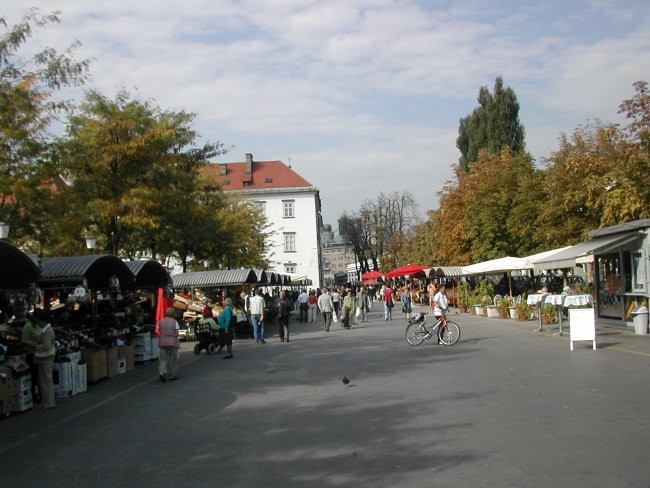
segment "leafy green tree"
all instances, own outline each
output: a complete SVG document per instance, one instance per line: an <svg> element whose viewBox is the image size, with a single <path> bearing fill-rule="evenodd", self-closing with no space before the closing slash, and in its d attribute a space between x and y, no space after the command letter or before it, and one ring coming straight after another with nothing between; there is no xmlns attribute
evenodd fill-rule
<svg viewBox="0 0 650 488"><path fill-rule="evenodd" d="M154 255L158 251L165 253L176 251L183 255L193 254L193 246L186 234L205 224L202 211L197 211L199 203L195 194L199 170L209 158L222 153L221 145L208 143L201 147L194 145L198 136L191 126L194 115L183 112L164 111L150 102L133 99L123 90L112 100L95 91L89 91L81 108L81 112L71 117L66 135L60 142L56 165L72 187L77 209L85 219L85 225L98 233L99 243L107 253L132 256L138 250L149 249Z"/></svg>
<svg viewBox="0 0 650 488"><path fill-rule="evenodd" d="M44 168L42 161L50 139L48 130L54 117L70 109L71 103L55 97L57 91L63 87L78 86L85 82L89 64L88 60L76 61L71 55L77 43L60 52L52 48L46 48L26 58L20 55L23 48L36 31L59 21L57 12L43 16L35 9L30 9L18 23L9 29L6 17L0 17L0 171L3 176L0 180L0 219L12 225L12 239L39 253L56 228L53 218L48 218L38 213L39 209L48 210L56 217L61 209L56 207L50 186L45 184L55 176Z"/></svg>
<svg viewBox="0 0 650 488"><path fill-rule="evenodd" d="M470 115L460 119L457 146L461 153L459 161L460 168L466 171L470 171L470 166L478 159L480 151L484 149L493 154L499 153L503 147L507 146L515 152L525 151L525 130L519 119L519 105L515 92L509 87L504 89L502 77L498 77L495 82L493 93L490 92L487 86L480 87L478 99L479 105Z"/></svg>

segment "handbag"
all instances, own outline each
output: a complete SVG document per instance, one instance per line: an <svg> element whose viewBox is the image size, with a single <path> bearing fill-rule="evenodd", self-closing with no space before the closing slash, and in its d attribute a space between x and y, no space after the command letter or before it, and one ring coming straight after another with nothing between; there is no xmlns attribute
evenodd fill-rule
<svg viewBox="0 0 650 488"><path fill-rule="evenodd" d="M336 323L338 322L338 319L337 315L335 311L333 311L332 314L332 321Z"/></svg>

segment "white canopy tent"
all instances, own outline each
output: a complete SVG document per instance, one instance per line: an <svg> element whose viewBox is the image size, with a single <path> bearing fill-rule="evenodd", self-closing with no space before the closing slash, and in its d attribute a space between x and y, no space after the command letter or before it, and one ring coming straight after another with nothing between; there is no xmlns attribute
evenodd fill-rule
<svg viewBox="0 0 650 488"><path fill-rule="evenodd" d="M617 245L622 245L638 238L639 234L637 231L605 236L596 238L565 248L559 252L550 255L541 259L536 260L533 267L536 272L546 269L573 268L579 261L583 262L587 259L593 259L593 254L600 249Z"/></svg>

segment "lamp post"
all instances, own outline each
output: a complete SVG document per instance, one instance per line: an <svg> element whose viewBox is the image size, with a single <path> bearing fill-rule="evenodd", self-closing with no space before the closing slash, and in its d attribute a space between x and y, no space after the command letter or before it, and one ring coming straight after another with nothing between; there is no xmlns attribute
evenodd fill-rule
<svg viewBox="0 0 650 488"><path fill-rule="evenodd" d="M86 236L85 239L86 246L88 250L92 253L96 246L96 237Z"/></svg>
<svg viewBox="0 0 650 488"><path fill-rule="evenodd" d="M9 235L10 227L10 225L5 223L6 222L0 222L0 239L7 239Z"/></svg>

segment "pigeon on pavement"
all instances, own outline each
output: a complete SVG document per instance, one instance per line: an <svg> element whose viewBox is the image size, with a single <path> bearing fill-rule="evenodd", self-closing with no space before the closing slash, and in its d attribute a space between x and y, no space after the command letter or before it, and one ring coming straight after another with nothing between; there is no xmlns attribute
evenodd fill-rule
<svg viewBox="0 0 650 488"><path fill-rule="evenodd" d="M346 387L349 386L350 380L346 377L348 376L344 376L342 380L342 381Z"/></svg>

